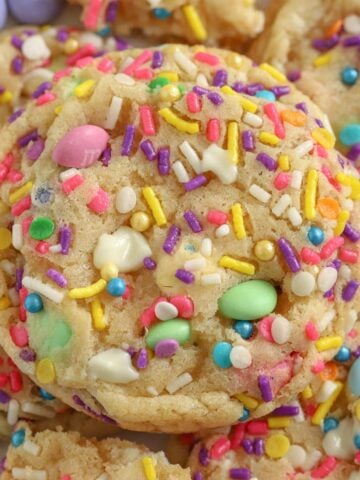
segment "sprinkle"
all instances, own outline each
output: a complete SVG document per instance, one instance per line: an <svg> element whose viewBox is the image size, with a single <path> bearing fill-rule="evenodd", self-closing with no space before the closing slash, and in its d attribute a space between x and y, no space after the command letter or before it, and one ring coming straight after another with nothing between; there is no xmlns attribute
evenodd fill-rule
<svg viewBox="0 0 360 480"><path fill-rule="evenodd" d="M99 279L98 281L92 284L85 287L75 288L70 290L69 293L69 297L73 299L80 299L89 298L96 295L104 290L106 286L106 281L103 279Z"/></svg>
<svg viewBox="0 0 360 480"><path fill-rule="evenodd" d="M319 466L311 470L311 478L315 479L320 478L320 479L328 477L330 473L334 471L338 463L338 460L334 457L330 456L326 456Z"/></svg>
<svg viewBox="0 0 360 480"><path fill-rule="evenodd" d="M260 133L259 137L259 141L264 144L272 146L277 146L280 141L279 137L271 133L263 131L263 132Z"/></svg>
<svg viewBox="0 0 360 480"><path fill-rule="evenodd" d="M184 166L181 161L177 161L172 165L172 169L177 178L180 183L185 183L189 182L190 178Z"/></svg>
<svg viewBox="0 0 360 480"><path fill-rule="evenodd" d="M342 237L333 237L327 242L323 245L320 251L320 256L323 260L328 258L338 249L344 244L344 238Z"/></svg>
<svg viewBox="0 0 360 480"><path fill-rule="evenodd" d="M312 138L319 144L326 149L332 149L335 145L336 140L334 135L328 130L324 128L315 128L311 133Z"/></svg>
<svg viewBox="0 0 360 480"><path fill-rule="evenodd" d="M356 293L359 287L359 283L357 281L353 280L350 280L345 286L342 291L342 299L347 302L352 300Z"/></svg>
<svg viewBox="0 0 360 480"><path fill-rule="evenodd" d="M74 89L74 93L76 97L81 98L85 98L89 97L93 93L96 83L96 81L92 79L89 79L81 83Z"/></svg>
<svg viewBox="0 0 360 480"><path fill-rule="evenodd" d="M195 233L198 233L202 231L203 230L201 225L197 217L193 211L192 210L188 210L184 213L184 217L192 231Z"/></svg>
<svg viewBox="0 0 360 480"><path fill-rule="evenodd" d="M58 291L46 284L35 278L27 276L24 276L22 280L22 284L26 289L33 290L43 295L54 302L59 304L63 301L64 297L64 293Z"/></svg>
<svg viewBox="0 0 360 480"><path fill-rule="evenodd" d="M287 417L279 417L281 418L273 417L268 417L267 420L269 429L282 429L287 427L290 426L291 422L291 419Z"/></svg>
<svg viewBox="0 0 360 480"><path fill-rule="evenodd" d="M271 210L273 214L277 217L280 217L286 210L291 204L291 197L287 194L283 194L278 200L274 206Z"/></svg>
<svg viewBox="0 0 360 480"><path fill-rule="evenodd" d="M339 252L339 259L344 262L346 263L350 263L354 264L358 263L358 260L359 254L357 251L344 248L341 248Z"/></svg>
<svg viewBox="0 0 360 480"><path fill-rule="evenodd" d="M166 390L171 394L175 393L175 392L184 387L193 381L193 380L192 376L188 373L187 372L182 374L176 378L165 387Z"/></svg>
<svg viewBox="0 0 360 480"><path fill-rule="evenodd" d="M61 248L61 254L65 254L64 255L68 254L70 247L72 237L72 233L69 227L68 226L64 226L60 228L60 232L59 232Z"/></svg>
<svg viewBox="0 0 360 480"><path fill-rule="evenodd" d="M153 56L152 51L148 50L145 50L125 68L122 73L126 74L127 75L133 75L136 70L150 60L151 60L152 56Z"/></svg>
<svg viewBox="0 0 360 480"><path fill-rule="evenodd" d="M274 67L266 63L263 63L259 65L259 69L260 68L266 72L278 81L284 83L288 82L287 81L287 77Z"/></svg>
<svg viewBox="0 0 360 480"><path fill-rule="evenodd" d="M299 159L305 156L309 153L310 153L314 146L313 142L310 140L306 140L308 141L305 141L296 147L293 152L294 157Z"/></svg>
<svg viewBox="0 0 360 480"><path fill-rule="evenodd" d="M290 186L295 189L298 190L302 187L301 186L303 178L303 172L302 172L298 170L293 170L292 173Z"/></svg>
<svg viewBox="0 0 360 480"><path fill-rule="evenodd" d="M199 95L194 92L195 91L189 91L191 92L187 93L186 98L187 107L190 113L196 113L200 112L202 107L201 102Z"/></svg>
<svg viewBox="0 0 360 480"><path fill-rule="evenodd" d="M197 67L181 50L177 48L174 53L173 57L175 61L191 78L195 77L198 71ZM173 81L175 80L171 80L169 81Z"/></svg>
<svg viewBox="0 0 360 480"><path fill-rule="evenodd" d="M173 251L180 238L181 233L181 229L176 225L172 225L169 229L167 236L164 242L162 247L164 251L168 254L171 254Z"/></svg>
<svg viewBox="0 0 360 480"><path fill-rule="evenodd" d="M219 57L213 54L211 54L206 52L198 51L194 56L195 59L200 62L211 66L215 66L219 64Z"/></svg>
<svg viewBox="0 0 360 480"><path fill-rule="evenodd" d="M46 275L50 278L62 288L65 288L67 285L67 280L64 275L63 275L58 271L54 269L48 269Z"/></svg>
<svg viewBox="0 0 360 480"><path fill-rule="evenodd" d="M212 273L214 274L210 274L202 275L200 284L204 286L213 285L219 285L221 282L221 275L218 273Z"/></svg>
<svg viewBox="0 0 360 480"><path fill-rule="evenodd" d="M37 470L26 468L21 468L15 467L11 469L11 474L14 479L15 480L47 480L48 476L46 470Z"/></svg>
<svg viewBox="0 0 360 480"><path fill-rule="evenodd" d="M258 378L258 384L261 394L262 397L265 402L269 402L273 400L273 395L271 389L270 380L268 376L266 375L259 375Z"/></svg>
<svg viewBox="0 0 360 480"><path fill-rule="evenodd" d="M202 255L206 257L210 257L212 253L212 240L209 238L204 238L201 243L200 251Z"/></svg>
<svg viewBox="0 0 360 480"><path fill-rule="evenodd" d="M145 257L143 261L144 267L149 270L154 270L156 267L156 262L150 257Z"/></svg>
<svg viewBox="0 0 360 480"><path fill-rule="evenodd" d="M249 193L255 198L259 201L263 203L267 203L270 199L271 198L271 194L266 191L258 185L256 184L252 184L249 189Z"/></svg>
<svg viewBox="0 0 360 480"><path fill-rule="evenodd" d="M350 223L346 223L343 233L350 241L355 243L356 242L360 240L360 231L355 229Z"/></svg>
<svg viewBox="0 0 360 480"><path fill-rule="evenodd" d="M157 156L157 154L153 145L150 139L147 139L140 143L140 147L143 152L148 160L151 161L155 160L155 159Z"/></svg>
<svg viewBox="0 0 360 480"><path fill-rule="evenodd" d="M256 160L263 164L269 171L275 171L277 168L277 161L275 160L265 152L261 152L256 156Z"/></svg>
<svg viewBox="0 0 360 480"><path fill-rule="evenodd" d="M337 218L337 222L336 226L334 230L334 235L338 236L343 234L350 216L350 212L346 210L342 210L339 214Z"/></svg>
<svg viewBox="0 0 360 480"><path fill-rule="evenodd" d="M142 123L142 128L145 134L146 135L150 136L155 135L156 131L152 112L151 107L147 105L139 106L141 125Z"/></svg>
<svg viewBox="0 0 360 480"><path fill-rule="evenodd" d="M289 185L291 181L291 177L290 174L283 172L279 172L281 173L278 173L273 181L273 183L276 189L281 190L286 189Z"/></svg>
<svg viewBox="0 0 360 480"><path fill-rule="evenodd" d="M189 163L196 173L199 174L202 172L202 168L200 159L198 155L191 145L190 145L188 141L183 141L179 146L180 151L181 151L186 158Z"/></svg>
<svg viewBox="0 0 360 480"><path fill-rule="evenodd" d="M157 476L153 459L150 457L143 457L142 459L142 463L146 479L147 480L157 480Z"/></svg>
<svg viewBox="0 0 360 480"><path fill-rule="evenodd" d="M323 337L316 341L315 345L318 351L320 352L332 349L337 349L342 345L343 341L342 337L340 336L330 336L326 337Z"/></svg>
<svg viewBox="0 0 360 480"><path fill-rule="evenodd" d="M249 112L246 112L244 116L243 117L243 122L252 127L257 128L261 127L263 123L263 119L259 116Z"/></svg>
<svg viewBox="0 0 360 480"><path fill-rule="evenodd" d="M283 237L281 237L277 242L281 252L284 258L290 269L293 273L299 272L301 268L299 260L298 260L296 252L288 240L287 240Z"/></svg>
<svg viewBox="0 0 360 480"><path fill-rule="evenodd" d="M247 130L242 132L242 145L245 151L254 151L255 149L255 141L253 132L251 130Z"/></svg>
<svg viewBox="0 0 360 480"><path fill-rule="evenodd" d="M244 224L242 208L240 204L241 203L235 203L231 208L232 216L236 237L240 240L246 237L246 232Z"/></svg>
<svg viewBox="0 0 360 480"><path fill-rule="evenodd" d="M123 99L117 96L113 96L111 102L111 103L108 109L106 119L104 123L104 128L107 129L111 130L115 128L117 122L120 115L121 110L123 102Z"/></svg>
<svg viewBox="0 0 360 480"><path fill-rule="evenodd" d="M168 108L163 108L159 111L159 115L167 122L174 127L179 131L186 133L193 134L199 133L200 130L198 121L187 121L180 118L173 112Z"/></svg>
<svg viewBox="0 0 360 480"><path fill-rule="evenodd" d="M96 299L91 302L91 312L93 324L94 329L98 331L103 331L107 326L107 324L105 320L104 315L103 309L101 303L98 299Z"/></svg>
<svg viewBox="0 0 360 480"><path fill-rule="evenodd" d="M142 191L144 197L149 207L158 226L164 226L167 222L165 214L163 210L160 202L155 193L151 187L145 187Z"/></svg>
<svg viewBox="0 0 360 480"><path fill-rule="evenodd" d="M328 53L321 55L314 59L313 63L315 67L320 67L329 64L332 60L333 56L332 53L328 52Z"/></svg>
<svg viewBox="0 0 360 480"><path fill-rule="evenodd" d="M7 419L7 423L12 426L13 426L17 423L19 415L20 407L19 403L16 399L11 399L8 405ZM24 449L24 444L23 447Z"/></svg>
<svg viewBox="0 0 360 480"><path fill-rule="evenodd" d="M159 68L163 65L164 58L164 54L159 50L157 50L153 52L153 58L151 67L154 69Z"/></svg>
<svg viewBox="0 0 360 480"><path fill-rule="evenodd" d="M219 120L217 119L210 119L207 123L206 132L206 136L209 142L216 142L219 140L220 134L220 127Z"/></svg>
<svg viewBox="0 0 360 480"><path fill-rule="evenodd" d="M237 122L233 121L232 121L228 123L227 136L228 134L227 146L229 153L231 161L235 164L238 164L239 160L239 126Z"/></svg>
<svg viewBox="0 0 360 480"><path fill-rule="evenodd" d="M341 392L343 388L343 384L340 382L336 382L337 386L337 388L329 398L324 402L319 405L314 414L312 417L312 423L315 425L320 425L323 420L326 416L335 402ZM340 343L339 347L342 344Z"/></svg>
<svg viewBox="0 0 360 480"><path fill-rule="evenodd" d="M127 125L121 149L121 155L124 156L129 156L130 154L131 149L133 145L135 134L135 128L134 126L130 124L131 125Z"/></svg>
<svg viewBox="0 0 360 480"><path fill-rule="evenodd" d="M316 214L316 208L315 210L318 179L318 172L312 168L308 173L307 178L305 193L305 207L304 205L305 217L309 220L315 218Z"/></svg>
<svg viewBox="0 0 360 480"><path fill-rule="evenodd" d="M222 256L219 261L219 265L224 268L228 268L237 272L240 273L247 275L254 275L255 273L255 267L253 264L246 262L234 259L234 258L227 256Z"/></svg>
<svg viewBox="0 0 360 480"><path fill-rule="evenodd" d="M163 147L159 149L158 154L158 168L159 174L163 176L168 175L169 175L171 166L170 165L170 148L168 147Z"/></svg>
<svg viewBox="0 0 360 480"><path fill-rule="evenodd" d="M224 224L220 226L215 230L215 234L216 238L221 238L226 236L229 235L230 231L230 228L228 224Z"/></svg>
<svg viewBox="0 0 360 480"><path fill-rule="evenodd" d="M222 92L227 95L235 96L239 100L240 104L245 111L248 112L252 113L252 114L256 112L258 108L257 104L251 101L247 98L239 94L230 87L226 85L221 88Z"/></svg>
<svg viewBox="0 0 360 480"><path fill-rule="evenodd" d="M179 279L181 281L186 284L189 284L194 283L195 279L195 277L193 273L189 271L182 269L178 269L177 271L176 269L175 277Z"/></svg>
<svg viewBox="0 0 360 480"><path fill-rule="evenodd" d="M213 86L220 87L221 87L227 84L228 79L228 75L227 71L223 69L220 69L216 71L214 76L213 79Z"/></svg>
<svg viewBox="0 0 360 480"><path fill-rule="evenodd" d="M207 32L197 11L193 5L188 4L184 6L182 10L187 21L196 39L201 42L207 39Z"/></svg>
<svg viewBox="0 0 360 480"><path fill-rule="evenodd" d="M206 265L206 259L202 257L196 257L198 258L193 258L187 261L185 261L184 266L184 268L185 270L194 271L202 270Z"/></svg>
<svg viewBox="0 0 360 480"><path fill-rule="evenodd" d="M191 191L200 187L206 184L207 182L207 178L203 175L198 175L189 181L184 184L184 187L186 191Z"/></svg>
<svg viewBox="0 0 360 480"><path fill-rule="evenodd" d="M30 193L33 187L33 183L32 182L28 182L9 195L9 201L12 205L13 204L21 200L27 195Z"/></svg>
<svg viewBox="0 0 360 480"><path fill-rule="evenodd" d="M138 369L144 369L147 367L148 363L148 352L145 348L141 348L143 349L140 349L137 360L136 365Z"/></svg>

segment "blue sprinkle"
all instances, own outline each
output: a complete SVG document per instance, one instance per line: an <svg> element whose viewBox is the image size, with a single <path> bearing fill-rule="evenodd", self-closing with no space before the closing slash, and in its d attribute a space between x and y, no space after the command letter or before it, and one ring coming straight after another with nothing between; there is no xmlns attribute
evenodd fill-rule
<svg viewBox="0 0 360 480"><path fill-rule="evenodd" d="M48 392L42 388L39 388L39 392L41 396L44 400L53 400L56 398L53 396Z"/></svg>
<svg viewBox="0 0 360 480"><path fill-rule="evenodd" d="M331 430L333 430L337 428L339 424L339 422L336 418L332 417L326 417L323 423L323 429L324 433L326 433Z"/></svg>
<svg viewBox="0 0 360 480"><path fill-rule="evenodd" d="M212 357L214 361L215 364L221 368L225 369L231 367L230 354L232 347L230 343L226 342L218 342L214 347L212 353Z"/></svg>
<svg viewBox="0 0 360 480"><path fill-rule="evenodd" d="M325 236L324 231L320 228L315 226L311 226L308 232L308 238L310 242L314 245L318 245L322 243L324 240Z"/></svg>
<svg viewBox="0 0 360 480"><path fill-rule="evenodd" d="M237 320L233 325L233 329L244 339L246 340L250 338L253 335L254 331L254 327L253 322L241 320Z"/></svg>
<svg viewBox="0 0 360 480"><path fill-rule="evenodd" d="M335 357L335 360L341 362L345 362L349 360L351 356L351 352L350 350L347 346L343 345L339 350Z"/></svg>
<svg viewBox="0 0 360 480"><path fill-rule="evenodd" d="M164 8L154 8L152 11L152 13L157 19L164 20L170 17L172 14L170 11Z"/></svg>
<svg viewBox="0 0 360 480"><path fill-rule="evenodd" d="M261 90L256 92L255 96L259 98L262 98L269 101L270 102L272 102L276 100L276 96L275 95L272 91L268 90Z"/></svg>
<svg viewBox="0 0 360 480"><path fill-rule="evenodd" d="M347 124L340 132L339 137L342 144L347 146L351 146L360 143L360 124Z"/></svg>
<svg viewBox="0 0 360 480"><path fill-rule="evenodd" d="M248 420L248 419L250 416L250 411L246 408L244 406L243 410L243 414L239 419L239 421L243 422Z"/></svg>
<svg viewBox="0 0 360 480"><path fill-rule="evenodd" d="M359 72L356 68L352 67L346 67L342 70L341 74L341 78L342 82L346 85L352 86L353 85L357 82L359 76Z"/></svg>
<svg viewBox="0 0 360 480"><path fill-rule="evenodd" d="M109 25L105 26L97 32L98 35L102 37L106 37L110 35L111 33L111 29Z"/></svg>
<svg viewBox="0 0 360 480"><path fill-rule="evenodd" d="M357 449L360 449L360 434L356 434L353 439L354 444Z"/></svg>
<svg viewBox="0 0 360 480"><path fill-rule="evenodd" d="M125 293L126 285L123 279L119 278L113 278L108 282L107 286L107 290L110 295L115 296L121 296Z"/></svg>
<svg viewBox="0 0 360 480"><path fill-rule="evenodd" d="M27 311L31 313L37 313L43 310L43 303L42 299L40 295L36 293L31 293L33 294L30 294L26 297L24 302L24 306Z"/></svg>
<svg viewBox="0 0 360 480"><path fill-rule="evenodd" d="M18 447L24 443L25 437L25 429L21 429L16 431L11 435L11 442L12 446L17 447Z"/></svg>

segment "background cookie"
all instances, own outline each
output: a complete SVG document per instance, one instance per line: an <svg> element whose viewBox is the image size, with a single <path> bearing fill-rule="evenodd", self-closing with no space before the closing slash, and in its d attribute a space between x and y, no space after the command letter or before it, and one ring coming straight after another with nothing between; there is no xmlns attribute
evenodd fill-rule
<svg viewBox="0 0 360 480"><path fill-rule="evenodd" d="M3 202L13 202L14 234L25 260L23 283L29 294L24 303L29 346L36 355L36 362L21 359L23 346L11 340L8 326L18 322L16 308L2 313L1 343L22 370L69 404L110 422L116 421L126 428L182 432L232 423L243 415L242 406L248 395L260 399L253 416L263 415L292 398L308 384L312 368L335 353L342 343L343 324L357 315L359 275L356 252L359 184L356 173L332 148L335 138L309 113L301 95L287 85L275 87L284 77L268 65L253 68L246 58L219 51L169 46L162 49L119 54L120 69L107 58L96 61L93 67L76 70L52 89L53 101L40 106L33 102L18 120L3 131L2 154L12 152L25 177L16 190L5 182L1 191ZM33 141L42 143L42 153L30 163L27 157ZM347 265L346 276L337 272L342 261ZM242 93L253 88L259 93L253 97ZM261 87L246 82L257 77Z"/></svg>

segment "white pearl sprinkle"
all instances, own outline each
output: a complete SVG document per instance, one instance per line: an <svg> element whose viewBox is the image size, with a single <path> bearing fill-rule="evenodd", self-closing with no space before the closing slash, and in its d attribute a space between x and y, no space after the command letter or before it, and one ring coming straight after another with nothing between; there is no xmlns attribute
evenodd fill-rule
<svg viewBox="0 0 360 480"><path fill-rule="evenodd" d="M276 343L281 345L285 343L289 340L291 331L291 327L290 323L286 318L281 315L276 315L272 323L271 328L271 334L273 339Z"/></svg>
<svg viewBox="0 0 360 480"><path fill-rule="evenodd" d="M176 318L178 314L178 309L174 305L169 302L163 301L161 301L156 304L155 309L155 314L158 319L164 321Z"/></svg>
<svg viewBox="0 0 360 480"><path fill-rule="evenodd" d="M307 272L298 272L292 277L291 284L291 289L294 294L301 297L308 296L312 293L315 287L315 278L311 273Z"/></svg>
<svg viewBox="0 0 360 480"><path fill-rule="evenodd" d="M338 273L336 269L332 267L326 267L322 268L318 276L317 280L317 284L320 291L325 292L326 292L332 288L336 282L338 274Z"/></svg>
<svg viewBox="0 0 360 480"><path fill-rule="evenodd" d="M125 186L119 190L116 196L116 208L119 213L124 214L129 212L135 208L137 200L136 194L133 188L129 186Z"/></svg>
<svg viewBox="0 0 360 480"><path fill-rule="evenodd" d="M243 346L239 345L233 347L230 353L230 360L233 367L240 369L244 369L249 367L251 365L252 361L252 357L250 351L246 348Z"/></svg>

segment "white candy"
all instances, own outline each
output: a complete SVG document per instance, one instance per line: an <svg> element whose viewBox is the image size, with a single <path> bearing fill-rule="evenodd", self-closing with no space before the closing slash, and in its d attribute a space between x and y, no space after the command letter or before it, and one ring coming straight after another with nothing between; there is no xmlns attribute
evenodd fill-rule
<svg viewBox="0 0 360 480"><path fill-rule="evenodd" d="M196 85L201 86L199 87L207 88L209 85L208 81L205 75L201 73L199 73L196 78Z"/></svg>
<svg viewBox="0 0 360 480"><path fill-rule="evenodd" d="M290 207L288 210L287 214L290 221L293 226L297 227L301 225L303 220L301 215L298 210L294 207Z"/></svg>
<svg viewBox="0 0 360 480"><path fill-rule="evenodd" d="M252 362L252 358L251 354L249 350L243 346L238 345L238 346L233 347L230 353L230 359L231 363L235 368L242 369L248 368L251 364Z"/></svg>
<svg viewBox="0 0 360 480"><path fill-rule="evenodd" d="M339 274L341 277L342 278L346 280L350 280L351 278L352 273L351 269L348 265L342 264L339 270Z"/></svg>
<svg viewBox="0 0 360 480"><path fill-rule="evenodd" d="M309 153L313 148L313 142L310 140L306 140L308 141L305 141L299 145L294 149L293 154L295 158L301 158Z"/></svg>
<svg viewBox="0 0 360 480"><path fill-rule="evenodd" d="M201 279L201 285L207 286L208 285L217 285L221 283L221 275L218 273L213 273L211 274L207 274L202 276Z"/></svg>
<svg viewBox="0 0 360 480"><path fill-rule="evenodd" d="M289 340L291 331L291 326L289 321L284 317L280 315L276 315L272 323L271 328L271 334L274 341L278 344L284 344Z"/></svg>
<svg viewBox="0 0 360 480"><path fill-rule="evenodd" d="M180 183L187 183L190 179L190 177L187 172L182 162L178 160L179 161L174 162L174 164L172 166L173 171L177 178Z"/></svg>
<svg viewBox="0 0 360 480"><path fill-rule="evenodd" d="M310 470L315 467L323 456L323 453L318 450L313 450L309 452L308 453L305 463L302 466L302 470L306 471Z"/></svg>
<svg viewBox="0 0 360 480"><path fill-rule="evenodd" d="M47 480L48 478L47 472L44 470L35 470L27 468L12 468L11 472L14 480Z"/></svg>
<svg viewBox="0 0 360 480"><path fill-rule="evenodd" d="M202 172L202 168L200 159L198 155L191 145L190 145L188 141L184 141L183 143L179 145L179 148L191 166L198 175Z"/></svg>
<svg viewBox="0 0 360 480"><path fill-rule="evenodd" d="M256 184L252 184L249 189L249 193L255 198L261 202L263 203L267 203L270 199L271 198L271 194L266 191L262 188Z"/></svg>
<svg viewBox="0 0 360 480"><path fill-rule="evenodd" d="M174 55L173 53L173 58L180 68L181 68L193 79L196 77L198 70L196 65L183 53L178 49L176 49Z"/></svg>
<svg viewBox="0 0 360 480"><path fill-rule="evenodd" d="M216 175L223 184L227 185L235 182L237 178L238 174L238 169L237 165L232 162L229 155L228 151L221 148L214 143L204 150L203 154L202 167L202 171L205 172L211 171Z"/></svg>
<svg viewBox="0 0 360 480"><path fill-rule="evenodd" d="M52 253L60 253L62 251L62 247L61 244L54 244L56 245L52 245L49 247L49 251Z"/></svg>
<svg viewBox="0 0 360 480"><path fill-rule="evenodd" d="M79 44L82 45L91 44L96 47L96 50L102 50L104 46L104 42L102 37L101 36L91 32L86 32L82 34L81 34L79 38Z"/></svg>
<svg viewBox="0 0 360 480"><path fill-rule="evenodd" d="M290 186L298 191L301 187L303 176L303 172L296 170L292 171L291 180Z"/></svg>
<svg viewBox="0 0 360 480"><path fill-rule="evenodd" d="M89 377L111 383L126 384L138 379L139 378L139 374L132 365L129 353L121 349L115 348L111 348L111 349L101 352L96 355L89 360L88 365Z"/></svg>
<svg viewBox="0 0 360 480"><path fill-rule="evenodd" d="M61 182L64 182L75 176L79 174L79 170L75 168L71 168L65 170L59 174L59 179L60 177Z"/></svg>
<svg viewBox="0 0 360 480"><path fill-rule="evenodd" d="M22 444L22 448L26 451L32 455L36 456L39 454L40 450L40 446L33 442L29 440L24 440L26 441Z"/></svg>
<svg viewBox="0 0 360 480"><path fill-rule="evenodd" d="M325 267L321 269L317 278L317 284L320 291L325 292L326 292L332 288L336 282L338 274L338 273L336 269L332 267Z"/></svg>
<svg viewBox="0 0 360 480"><path fill-rule="evenodd" d="M166 390L171 394L175 393L177 391L192 382L193 380L192 376L190 374L186 372L181 375L171 382L166 386Z"/></svg>
<svg viewBox="0 0 360 480"><path fill-rule="evenodd" d="M338 387L338 385L334 382L330 380L325 380L322 384L319 390L316 395L316 398L317 402L322 403L329 399L329 398L335 391Z"/></svg>
<svg viewBox="0 0 360 480"><path fill-rule="evenodd" d="M201 243L200 251L202 255L206 257L210 257L212 253L212 240L209 238L204 238Z"/></svg>
<svg viewBox="0 0 360 480"><path fill-rule="evenodd" d="M17 423L19 414L20 406L18 401L14 399L11 399L8 405L7 419L7 423L12 426L16 424Z"/></svg>
<svg viewBox="0 0 360 480"><path fill-rule="evenodd" d="M113 96L112 99L110 106L109 106L106 119L104 123L104 128L107 129L114 129L118 120L121 110L123 102L123 99L117 96Z"/></svg>
<svg viewBox="0 0 360 480"><path fill-rule="evenodd" d="M206 260L202 257L198 257L189 260L184 263L184 268L185 270L196 271L203 269L206 265Z"/></svg>
<svg viewBox="0 0 360 480"><path fill-rule="evenodd" d="M351 309L347 314L345 321L344 329L346 334L350 332L354 326L357 320L358 315L356 311L357 310Z"/></svg>
<svg viewBox="0 0 360 480"><path fill-rule="evenodd" d="M252 127L257 128L261 127L263 124L263 119L259 116L255 114L248 112L246 112L243 117L243 122Z"/></svg>
<svg viewBox="0 0 360 480"><path fill-rule="evenodd" d="M129 227L123 226L111 235L107 234L102 234L99 239L93 255L96 268L101 269L107 263L113 263L118 269L119 273L126 273L135 271L142 267L144 258L152 255L152 252L147 240L143 235Z"/></svg>
<svg viewBox="0 0 360 480"><path fill-rule="evenodd" d="M291 204L291 197L287 194L283 194L278 200L272 209L272 213L277 217L280 217Z"/></svg>
<svg viewBox="0 0 360 480"><path fill-rule="evenodd" d="M133 188L129 186L125 186L118 191L116 197L116 208L119 213L124 214L129 212L135 208L137 200L136 192Z"/></svg>
<svg viewBox="0 0 360 480"><path fill-rule="evenodd" d="M155 314L158 319L164 321L176 318L178 314L178 310L175 305L174 305L169 302L163 301L161 301L156 304L155 309Z"/></svg>
<svg viewBox="0 0 360 480"><path fill-rule="evenodd" d="M346 32L353 35L357 35L360 34L360 16L353 14L355 15L350 15L344 18L344 28Z"/></svg>
<svg viewBox="0 0 360 480"><path fill-rule="evenodd" d="M29 290L33 290L43 295L54 302L60 304L63 300L65 294L48 285L33 277L25 276L22 281L23 286Z"/></svg>
<svg viewBox="0 0 360 480"><path fill-rule="evenodd" d="M35 403L26 401L21 404L21 408L22 412L27 413L41 417L49 418L53 418L56 414L56 412L52 409L44 406L38 403Z"/></svg>
<svg viewBox="0 0 360 480"><path fill-rule="evenodd" d="M307 272L298 272L292 277L291 284L291 289L294 294L301 297L308 296L312 293L315 287L315 278L311 273Z"/></svg>
<svg viewBox="0 0 360 480"><path fill-rule="evenodd" d="M230 228L228 224L224 224L220 226L215 230L215 235L217 238L221 238L226 236L229 235L230 231Z"/></svg>
<svg viewBox="0 0 360 480"><path fill-rule="evenodd" d="M304 448L299 445L294 444L290 446L286 456L287 459L294 469L301 467L306 460L307 454Z"/></svg>
<svg viewBox="0 0 360 480"><path fill-rule="evenodd" d="M135 85L135 80L131 77L123 73L119 73L115 75L115 79L118 83L122 85L131 86ZM133 59L130 60L129 64L131 63Z"/></svg>
<svg viewBox="0 0 360 480"><path fill-rule="evenodd" d="M26 38L21 47L23 55L30 60L46 60L51 56L51 52L47 46L42 36L40 35L33 35Z"/></svg>
<svg viewBox="0 0 360 480"><path fill-rule="evenodd" d="M15 223L12 227L12 243L13 247L17 250L21 249L23 245L23 235L22 224L18 223Z"/></svg>

